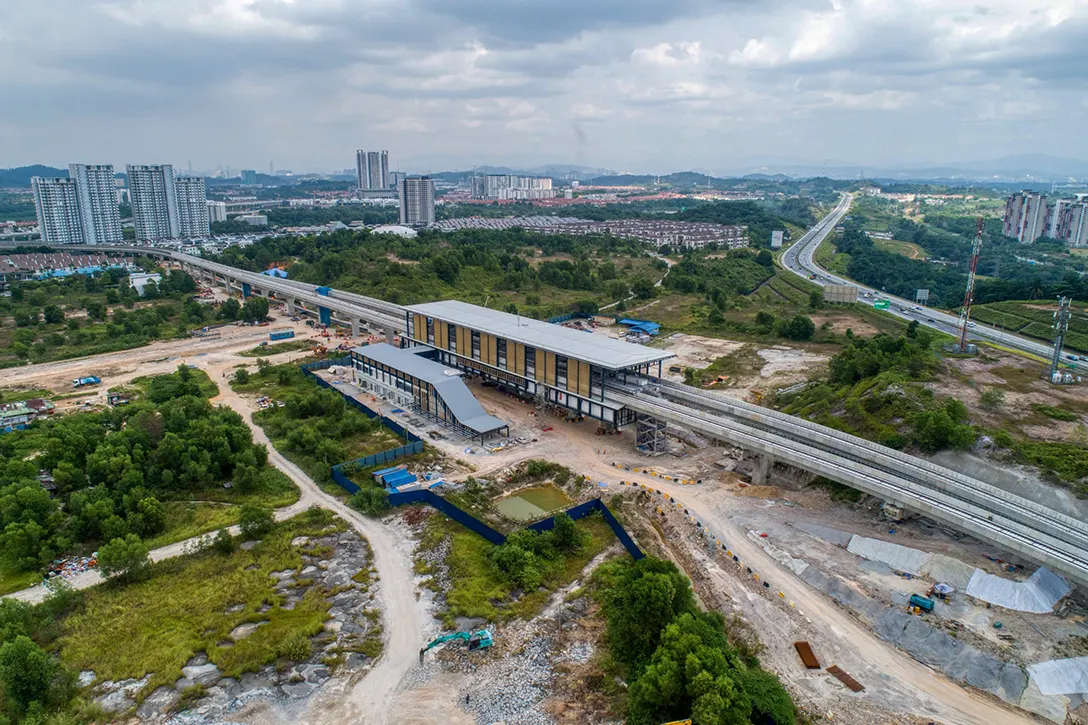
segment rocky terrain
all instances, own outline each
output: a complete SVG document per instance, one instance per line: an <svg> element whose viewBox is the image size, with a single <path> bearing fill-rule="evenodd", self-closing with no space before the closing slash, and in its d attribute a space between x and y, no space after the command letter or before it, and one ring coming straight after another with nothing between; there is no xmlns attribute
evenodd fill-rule
<svg viewBox="0 0 1088 725"><path fill-rule="evenodd" d="M312 587L321 587L331 606L322 632L311 639L311 657L296 664L282 660L266 665L256 672L247 672L237 679L224 676L203 652L195 654L182 669L182 676L171 686L163 686L149 693L143 691L152 673L138 680L95 682L95 672L87 671L80 674L80 684L90 688L96 704L109 712L118 714L134 711L139 719L149 722L166 722L172 725L211 725L255 701L277 701L302 700L317 691L334 673L355 672L366 668L380 650L381 634L379 611L372 607L377 584L371 580L371 556L368 543L352 530L319 538L299 537L291 542L302 551L303 566L298 571L290 569L272 573L277 591L284 595L282 609L292 609ZM238 625L229 635L234 643L252 634L264 623L259 621Z"/></svg>

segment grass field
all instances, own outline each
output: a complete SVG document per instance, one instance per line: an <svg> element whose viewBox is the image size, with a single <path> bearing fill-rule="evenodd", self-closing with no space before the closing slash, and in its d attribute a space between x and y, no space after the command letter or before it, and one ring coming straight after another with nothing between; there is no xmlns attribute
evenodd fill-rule
<svg viewBox="0 0 1088 725"><path fill-rule="evenodd" d="M154 565L147 580L128 585L110 584L87 590L83 609L64 620L58 646L61 660L74 670L94 670L100 680L116 680L153 675L143 692L150 693L158 686L174 684L188 659L201 650L226 676L235 677L276 660L289 640L312 636L320 631L330 606L320 591L312 587L292 610L283 609L284 596L275 590L271 572L302 566L300 550L290 544L295 535L319 535L326 530L343 530L344 524L325 512L307 513L281 523L250 551L238 550L227 557L213 552L175 558ZM241 623L267 621L251 635L231 645L230 632ZM258 612L264 603L272 606L267 612ZM241 604L240 611L227 611Z"/></svg>
<svg viewBox="0 0 1088 725"><path fill-rule="evenodd" d="M928 255L925 249L919 245L912 242L897 240L873 239L874 246L885 251L902 255L911 259L920 260L924 260Z"/></svg>
<svg viewBox="0 0 1088 725"><path fill-rule="evenodd" d="M588 534L587 543L576 553L567 557L561 569L539 590L523 595L517 600L511 600L511 588L493 567L488 556L494 545L456 523L442 516L432 515L428 519L419 550L426 550L438 545L446 535L450 537L451 547L446 563L449 568L450 586L446 594L447 610L444 615L447 625L452 626L456 617L480 617L493 622L532 617L542 608L554 591L572 582L590 561L616 540L610 528L598 514L576 521L577 527Z"/></svg>
<svg viewBox="0 0 1088 725"><path fill-rule="evenodd" d="M834 236L821 244L817 250L814 258L817 265L837 275L847 275L847 271L851 257L845 253L839 253L834 245Z"/></svg>
<svg viewBox="0 0 1088 725"><path fill-rule="evenodd" d="M973 319L1011 332L1049 342L1053 339L1053 315L1057 308L1055 303L1041 300L1033 301L1007 301L973 306L971 314ZM1071 314L1068 332L1066 336L1066 346L1071 349L1088 353L1088 308L1084 303L1074 302L1071 308Z"/></svg>

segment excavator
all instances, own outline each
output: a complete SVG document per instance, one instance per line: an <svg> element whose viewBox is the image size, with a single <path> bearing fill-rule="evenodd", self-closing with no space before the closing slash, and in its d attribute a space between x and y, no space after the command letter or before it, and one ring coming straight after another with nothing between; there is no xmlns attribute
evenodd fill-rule
<svg viewBox="0 0 1088 725"><path fill-rule="evenodd" d="M462 640L467 642L468 650L472 651L484 649L491 647L493 642L491 633L486 629L481 629L474 632L461 631L437 637L420 650L419 655L421 664L425 653L432 648L440 644L455 640Z"/></svg>

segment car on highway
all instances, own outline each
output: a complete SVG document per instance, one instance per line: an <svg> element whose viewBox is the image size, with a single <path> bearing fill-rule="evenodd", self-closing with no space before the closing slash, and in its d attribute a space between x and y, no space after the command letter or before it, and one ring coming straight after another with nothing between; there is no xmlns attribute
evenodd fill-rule
<svg viewBox="0 0 1088 725"><path fill-rule="evenodd" d="M970 321L967 323L967 327L970 328L974 328L976 325L976 323L972 321Z"/></svg>
<svg viewBox="0 0 1088 725"><path fill-rule="evenodd" d="M937 321L933 318L927 318L927 321L933 323L934 323Z"/></svg>

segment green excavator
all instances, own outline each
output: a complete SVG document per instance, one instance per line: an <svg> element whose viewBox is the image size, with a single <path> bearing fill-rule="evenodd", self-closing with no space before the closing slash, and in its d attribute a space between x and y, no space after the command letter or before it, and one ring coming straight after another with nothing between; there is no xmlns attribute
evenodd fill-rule
<svg viewBox="0 0 1088 725"><path fill-rule="evenodd" d="M462 631L444 635L437 637L420 650L419 655L422 664L425 652L438 645L455 640L462 640L466 642L470 651L486 649L492 646L493 642L491 633L486 629L481 629L474 632L470 632Z"/></svg>

